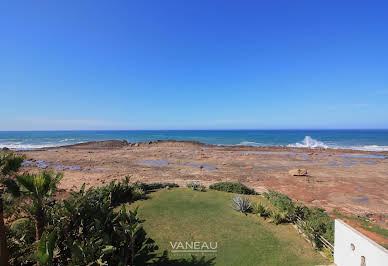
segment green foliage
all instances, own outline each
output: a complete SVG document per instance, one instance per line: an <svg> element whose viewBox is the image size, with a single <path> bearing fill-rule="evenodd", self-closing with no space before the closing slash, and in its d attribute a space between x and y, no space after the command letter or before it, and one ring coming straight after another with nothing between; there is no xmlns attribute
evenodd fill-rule
<svg viewBox="0 0 388 266"><path fill-rule="evenodd" d="M324 210L316 207L309 208L301 204L294 204L292 200L288 196L272 190L271 190L263 194L270 203L274 207L267 211L269 215L268 221L273 222L277 224L285 222L292 222L297 223L299 227L314 243L317 248L322 249L323 245L320 239L320 235L333 244L334 242L334 221L327 214ZM296 218L299 218L303 221L300 221Z"/></svg>
<svg viewBox="0 0 388 266"><path fill-rule="evenodd" d="M334 257L331 249L324 247L323 246L322 250L326 258L327 257L332 264L334 261Z"/></svg>
<svg viewBox="0 0 388 266"><path fill-rule="evenodd" d="M268 217L270 214L270 210L265 206L262 203L258 202L254 202L256 203L252 203L252 213L256 214L262 217Z"/></svg>
<svg viewBox="0 0 388 266"><path fill-rule="evenodd" d="M138 217L137 209L134 211L126 210L124 204L118 212L114 210L115 205L112 197L105 195L105 189L112 188L111 184L106 187L101 189L96 189L92 188L86 191L82 189L77 193L73 193L68 199L60 202L54 206L50 214L52 223L49 226L58 230L58 238L56 243L59 251L56 260L57 265L67 264L72 265L95 265L99 264L114 265L143 265L148 261L154 257L153 253L157 248L153 240L147 237L146 233L141 225L142 221Z"/></svg>
<svg viewBox="0 0 388 266"><path fill-rule="evenodd" d="M135 200L139 199L143 199L145 196L145 191L141 188L135 188L133 192L134 197L133 195L133 197Z"/></svg>
<svg viewBox="0 0 388 266"><path fill-rule="evenodd" d="M249 211L251 207L251 204L249 198L245 197L241 195L235 195L235 196L232 200L232 208L240 212L242 212L244 213Z"/></svg>
<svg viewBox="0 0 388 266"><path fill-rule="evenodd" d="M6 175L7 175L13 172L17 172L19 169L21 165L24 160L24 156L20 156L16 155L12 152L8 152L0 151L0 162L1 174Z"/></svg>
<svg viewBox="0 0 388 266"><path fill-rule="evenodd" d="M41 265L51 265L53 260L53 257L55 246L56 233L57 232L53 231L50 233L45 232L40 239L37 244L38 245L38 249L36 253L36 259L40 264Z"/></svg>
<svg viewBox="0 0 388 266"><path fill-rule="evenodd" d="M85 190L85 185L77 192L72 192L67 199L56 202L51 198L62 175L54 176L46 172L35 175L24 174L18 177L17 182L24 200L15 214L15 221L12 225L7 227L11 257L11 262L16 265L32 265L38 262L43 265L144 265L155 257L154 251L158 249L153 240L149 238L141 225L143 221L139 219L137 209L133 211L127 210L124 205L119 211L115 211L115 207L122 203L131 202L144 197L145 192L141 187L130 183L128 178L119 183L113 182L104 187ZM36 221L38 217L37 213L41 213L42 222L44 231L37 242L35 238ZM22 217L25 213L29 216Z"/></svg>
<svg viewBox="0 0 388 266"><path fill-rule="evenodd" d="M54 176L53 172L47 171L37 174L33 174L25 173L19 176L16 176L16 180L20 188L20 192L24 195L38 201L44 200L42 199L46 197L51 197L56 190L58 184L63 177L63 173L59 173Z"/></svg>
<svg viewBox="0 0 388 266"><path fill-rule="evenodd" d="M319 237L321 236L323 237L332 244L334 244L334 220L330 218L324 210L316 207L306 208L303 217L300 217L306 222L302 224L299 220L298 225L304 232L315 244L318 249L322 249L323 245Z"/></svg>
<svg viewBox="0 0 388 266"><path fill-rule="evenodd" d="M28 218L18 218L11 224L13 225L6 226L7 238L8 246L10 254L10 265L33 265L35 261L34 255L35 251L34 240L35 242L35 232L34 223L32 219Z"/></svg>
<svg viewBox="0 0 388 266"><path fill-rule="evenodd" d="M274 209L269 212L269 219L266 221L271 222L276 224L285 223L283 222L287 221L287 214L286 212L282 212L276 209Z"/></svg>
<svg viewBox="0 0 388 266"><path fill-rule="evenodd" d="M137 183L137 186L141 187L144 191L151 191L163 188L171 188L178 187L180 186L175 183Z"/></svg>
<svg viewBox="0 0 388 266"><path fill-rule="evenodd" d="M254 190L249 188L243 184L239 182L219 182L209 186L209 188L215 190L228 192L240 194L257 194Z"/></svg>
<svg viewBox="0 0 388 266"><path fill-rule="evenodd" d="M187 184L187 187L192 189L193 190L204 192L206 191L206 187L200 183L198 182L194 182Z"/></svg>
<svg viewBox="0 0 388 266"><path fill-rule="evenodd" d="M276 219L274 216L274 220L278 221L283 217L284 217L283 221L294 221L295 207L294 203L292 201L288 196L272 190L268 190L270 191L264 193L264 197L276 208L272 210L272 214L271 217L276 215Z"/></svg>

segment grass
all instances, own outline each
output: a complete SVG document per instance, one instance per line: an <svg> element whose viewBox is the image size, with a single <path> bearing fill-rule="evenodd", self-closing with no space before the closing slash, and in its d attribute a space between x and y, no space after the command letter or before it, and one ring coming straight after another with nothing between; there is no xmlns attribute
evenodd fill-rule
<svg viewBox="0 0 388 266"><path fill-rule="evenodd" d="M327 260L314 250L310 246L296 231L291 225L276 225L267 223L263 219L252 214L246 215L233 210L230 206L234 194L216 191L200 192L187 189L177 188L169 190L162 190L149 194L149 199L131 204L131 209L138 205L141 218L145 219L144 226L150 237L154 239L160 248L159 252L168 251L168 261L164 261L162 265L301 265L307 265L330 264ZM217 242L217 254L207 254L202 258L202 254L197 254L196 258L191 258L191 254L172 254L170 242L180 241L185 242L198 241Z"/></svg>

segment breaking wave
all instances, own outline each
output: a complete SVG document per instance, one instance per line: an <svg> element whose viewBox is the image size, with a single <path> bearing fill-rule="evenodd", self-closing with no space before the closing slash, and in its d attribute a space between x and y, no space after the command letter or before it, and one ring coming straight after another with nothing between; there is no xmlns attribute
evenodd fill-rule
<svg viewBox="0 0 388 266"><path fill-rule="evenodd" d="M74 141L77 139L73 138L64 138L66 139L59 140L59 142L63 142Z"/></svg>
<svg viewBox="0 0 388 266"><path fill-rule="evenodd" d="M262 146L262 144L256 142L248 141L243 141L241 142L237 145L252 146Z"/></svg>
<svg viewBox="0 0 388 266"><path fill-rule="evenodd" d="M363 145L365 146L360 146L344 147L345 148L353 149L353 150L370 151L375 151L377 152L388 151L388 146L371 145Z"/></svg>
<svg viewBox="0 0 388 266"><path fill-rule="evenodd" d="M4 148L5 147L14 150L30 150L44 148L57 146L59 145L52 144L48 144L44 145L40 144L16 144L18 143L10 144L4 144L0 143L0 148Z"/></svg>
<svg viewBox="0 0 388 266"><path fill-rule="evenodd" d="M298 142L294 144L289 144L288 147L306 148L322 148L326 149L330 147L329 146L322 142L314 139L307 135L301 143Z"/></svg>

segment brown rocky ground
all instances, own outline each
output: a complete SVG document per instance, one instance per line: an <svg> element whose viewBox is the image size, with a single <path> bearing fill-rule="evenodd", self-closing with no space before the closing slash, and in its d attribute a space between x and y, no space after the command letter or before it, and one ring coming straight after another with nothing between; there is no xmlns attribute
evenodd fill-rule
<svg viewBox="0 0 388 266"><path fill-rule="evenodd" d="M388 158L373 158L357 157L375 155L379 153L364 152L348 150L317 150L282 147L215 146L211 146L195 142L161 141L134 144L118 141L106 141L81 144L36 151L27 151L23 152L30 163L23 167L25 171L36 171L40 167L52 167L64 171L65 175L60 187L67 190L80 187L84 182L88 186L99 186L130 175L133 181L154 182L174 182L183 185L193 181L200 181L207 185L220 181L239 181L259 191L274 189L286 194L295 200L311 205L322 207L330 211L337 208L354 215L364 215L371 212L376 223L388 228ZM288 171L297 168L306 168L309 176L289 176Z"/></svg>

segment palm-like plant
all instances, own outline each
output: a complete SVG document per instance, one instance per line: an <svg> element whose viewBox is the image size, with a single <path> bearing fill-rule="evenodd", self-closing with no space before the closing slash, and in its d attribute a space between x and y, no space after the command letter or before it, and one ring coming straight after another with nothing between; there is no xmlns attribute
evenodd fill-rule
<svg viewBox="0 0 388 266"><path fill-rule="evenodd" d="M13 152L6 152L0 151L0 265L9 265L9 258L6 237L4 221L3 196L6 191L9 190L15 191L17 186L14 180L11 178L13 174L17 172L21 165L25 157L15 155Z"/></svg>
<svg viewBox="0 0 388 266"><path fill-rule="evenodd" d="M63 177L63 173L58 173L54 176L53 172L49 171L45 171L37 174L30 174L26 173L20 176L16 176L16 180L20 190L16 194L20 193L23 197L29 198L32 202L26 209L27 212L33 216L35 224L35 237L37 242L41 237L44 231L45 223L45 207L53 194L57 190L57 185Z"/></svg>

